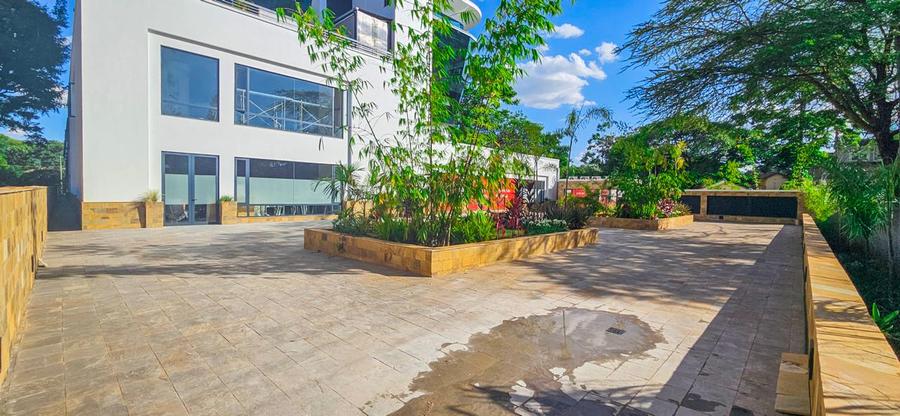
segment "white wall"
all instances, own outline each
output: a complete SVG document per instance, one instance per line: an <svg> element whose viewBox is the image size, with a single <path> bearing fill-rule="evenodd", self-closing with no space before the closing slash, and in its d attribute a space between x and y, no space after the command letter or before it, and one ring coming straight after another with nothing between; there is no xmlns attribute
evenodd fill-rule
<svg viewBox="0 0 900 416"><path fill-rule="evenodd" d="M348 161L348 140L234 124L234 67L236 63L322 84L327 82L320 65L311 62L304 46L298 42L295 27L250 15L209 0L90 0L76 3L71 73L73 79L70 127L70 188L86 202L115 202L135 200L149 190L162 190L162 152L177 152L219 156L219 195L234 195L234 158L254 158L334 164ZM162 45L219 59L219 122L161 115L160 50ZM378 103L379 114L394 111L398 101L384 85L391 75L390 71L381 71L381 58L363 54L368 63L356 76L364 77L372 86L353 101ZM557 160L541 159L539 175L548 177L548 195L556 196ZM389 136L397 130L397 118L380 116L372 120L379 136ZM395 17L400 23L409 24L412 19L408 12L398 11ZM367 1L383 4L382 0L356 0L359 6Z"/></svg>
<svg viewBox="0 0 900 416"><path fill-rule="evenodd" d="M95 0L77 3L76 21L83 21L79 38L82 42L81 54L73 53L73 73L84 94L83 108L72 124L82 124L81 135L73 134L73 141L83 144L83 155L72 152L72 172L83 170L83 184L78 186L73 178L73 188L88 202L134 200L148 190L161 190L161 155L163 151L218 155L220 168L219 185L221 194L232 194L234 186L234 157L241 157L334 164L347 160L347 140L238 125L234 124L234 64L238 63L322 84L326 83L319 65L309 60L305 47L298 42L294 28L247 15L226 6L201 0L158 0L150 1ZM220 118L218 122L181 118L161 115L160 90L160 49L163 45L219 59L219 104ZM389 110L397 100L381 86L390 74L379 71L379 58L364 55L371 63L361 73L375 88L366 91L362 99L379 103ZM395 127L392 120L381 119L375 128L382 134L389 134Z"/></svg>

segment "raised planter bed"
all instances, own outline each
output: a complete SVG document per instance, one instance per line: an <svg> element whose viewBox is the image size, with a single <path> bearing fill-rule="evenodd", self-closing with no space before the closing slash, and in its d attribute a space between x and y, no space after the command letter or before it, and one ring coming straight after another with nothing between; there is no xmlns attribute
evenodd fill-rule
<svg viewBox="0 0 900 416"><path fill-rule="evenodd" d="M589 228L557 233L509 238L478 243L456 245L436 248L384 241L372 238L347 235L324 229L305 229L304 249L390 267L412 273L416 275L430 277L447 274L503 261L515 260L588 245L597 243L599 231L595 228Z"/></svg>
<svg viewBox="0 0 900 416"><path fill-rule="evenodd" d="M594 217L589 220L588 224L593 227L614 228L656 231L687 227L694 222L694 215L684 215L670 218L652 219L640 219L609 217Z"/></svg>

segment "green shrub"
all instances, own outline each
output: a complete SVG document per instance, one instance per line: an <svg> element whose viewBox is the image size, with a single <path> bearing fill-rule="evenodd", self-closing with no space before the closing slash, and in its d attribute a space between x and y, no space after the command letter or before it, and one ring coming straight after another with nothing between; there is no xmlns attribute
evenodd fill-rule
<svg viewBox="0 0 900 416"><path fill-rule="evenodd" d="M882 332L889 334L893 333L895 322L900 314L900 310L896 310L886 315L882 315L881 311L876 303L872 302L871 313L870 313L873 320Z"/></svg>
<svg viewBox="0 0 900 416"><path fill-rule="evenodd" d="M572 205L559 205L554 202L548 202L540 205L533 208L539 219L561 220L566 222L568 229L572 230L584 228L588 220L595 214L591 207Z"/></svg>
<svg viewBox="0 0 900 416"><path fill-rule="evenodd" d="M567 231L568 229L568 225L566 221L558 219L542 219L538 220L524 220L524 226L527 235L536 235Z"/></svg>
<svg viewBox="0 0 900 416"><path fill-rule="evenodd" d="M809 178L803 178L799 180L793 180L785 183L782 189L794 190L798 190L802 192L804 205L808 213L820 224L826 221L837 212L837 207L835 199L828 188L825 184L817 183Z"/></svg>
<svg viewBox="0 0 900 416"><path fill-rule="evenodd" d="M374 228L374 233L376 237L382 240L397 242L409 242L409 223L402 219L398 219L391 216L385 216L375 223Z"/></svg>
<svg viewBox="0 0 900 416"><path fill-rule="evenodd" d="M497 226L491 216L485 212L480 211L476 212L470 212L467 216L460 218L460 221L451 229L451 240L452 244L461 244L478 242L491 240L496 238L497 234Z"/></svg>
<svg viewBox="0 0 900 416"><path fill-rule="evenodd" d="M619 206L617 214L622 217L651 219L660 217L659 204L663 199L679 200L686 179L683 154L686 145L683 141L673 144L653 145L646 135L634 134L616 142L610 150L612 157L621 161L615 168L610 177L612 183L622 194L618 201Z"/></svg>
<svg viewBox="0 0 900 416"><path fill-rule="evenodd" d="M234 198L230 195L221 195L219 199L220 202L230 202L234 201Z"/></svg>
<svg viewBox="0 0 900 416"><path fill-rule="evenodd" d="M569 206L579 206L587 208L592 212L596 214L604 211L605 206L601 201L602 189L592 189L585 185L582 188L585 193L585 196L580 196L566 195L563 200L562 205Z"/></svg>
<svg viewBox="0 0 900 416"><path fill-rule="evenodd" d="M161 198L160 197L160 192L157 190L150 190L141 195L140 200L142 202L159 202Z"/></svg>
<svg viewBox="0 0 900 416"><path fill-rule="evenodd" d="M341 213L338 219L333 221L333 229L334 231L347 234L360 236L369 234L370 230L370 223L365 217L351 213L353 212L346 211Z"/></svg>

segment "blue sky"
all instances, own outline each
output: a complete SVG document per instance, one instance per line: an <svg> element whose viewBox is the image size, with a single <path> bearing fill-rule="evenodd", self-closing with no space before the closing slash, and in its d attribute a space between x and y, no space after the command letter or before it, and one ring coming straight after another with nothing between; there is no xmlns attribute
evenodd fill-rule
<svg viewBox="0 0 900 416"><path fill-rule="evenodd" d="M516 87L522 103L519 107L530 119L544 125L548 131L559 128L566 113L574 106L594 103L612 109L616 119L632 125L642 122L643 116L631 110L632 103L624 100L627 90L639 83L649 72L644 68L624 71L623 57L611 56L612 45L622 45L633 26L647 20L660 8L660 0L579 0L573 4L568 0L564 0L564 13L553 20L558 29L548 41L548 47L541 62L525 65L529 75L518 82ZM41 118L40 122L48 138L60 140L64 137L66 109L60 109ZM576 158L584 149L593 131L587 128L581 133L572 156ZM493 16L499 0L475 0L486 16ZM50 4L53 0L37 0L42 4ZM75 0L69 0L71 11ZM19 134L1 131L15 137ZM71 35L68 27L64 34Z"/></svg>

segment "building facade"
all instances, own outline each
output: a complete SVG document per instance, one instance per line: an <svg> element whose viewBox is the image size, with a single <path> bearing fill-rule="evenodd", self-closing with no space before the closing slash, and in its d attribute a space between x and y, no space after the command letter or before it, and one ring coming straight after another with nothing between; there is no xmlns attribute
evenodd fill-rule
<svg viewBox="0 0 900 416"><path fill-rule="evenodd" d="M83 229L123 211L149 191L161 191L166 225L215 223L216 204L221 196L232 196L238 204L238 218L298 217L333 214L341 203L315 188L316 180L331 175L335 165L353 160L356 151L349 146L347 126L352 125L349 94L335 87L297 39L295 22L280 22L273 10L278 7L294 8L294 0L98 0L76 3L73 32L67 153L70 191L81 199ZM384 0L306 0L301 6L333 11L353 41L353 50L367 61L358 75L374 86L353 99L375 103L386 113L396 106L397 100L383 85L391 74L380 69L383 56L404 38L391 32L391 20L407 25L412 17ZM395 117L375 120L377 133L388 135L397 129ZM455 15L470 9L480 16L480 10L469 0L454 1ZM555 169L542 168L538 176L547 179L544 186L555 187ZM461 37L477 22L458 25Z"/></svg>

